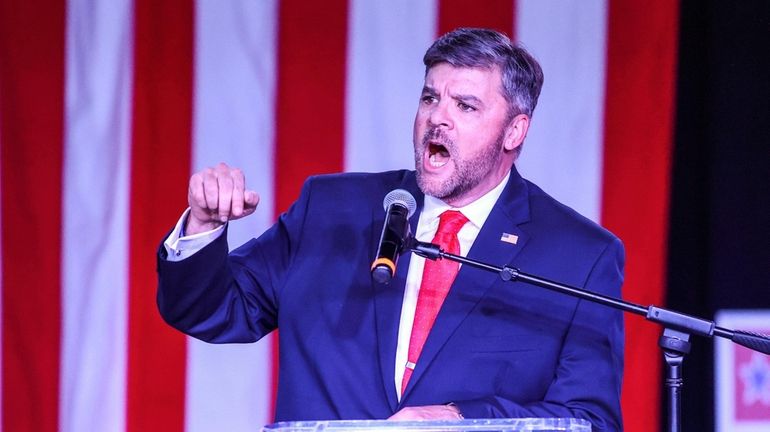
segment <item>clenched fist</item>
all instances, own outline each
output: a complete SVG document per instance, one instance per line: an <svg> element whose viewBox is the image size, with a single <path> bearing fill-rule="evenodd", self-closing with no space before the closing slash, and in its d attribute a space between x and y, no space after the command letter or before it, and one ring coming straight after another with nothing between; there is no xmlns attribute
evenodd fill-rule
<svg viewBox="0 0 770 432"><path fill-rule="evenodd" d="M240 169L230 167L222 162L215 167L205 169L192 175L189 182L188 201L191 211L185 229L185 235L191 235L217 228L229 220L235 220L249 215L255 211L259 198L256 192L245 189L245 176Z"/></svg>

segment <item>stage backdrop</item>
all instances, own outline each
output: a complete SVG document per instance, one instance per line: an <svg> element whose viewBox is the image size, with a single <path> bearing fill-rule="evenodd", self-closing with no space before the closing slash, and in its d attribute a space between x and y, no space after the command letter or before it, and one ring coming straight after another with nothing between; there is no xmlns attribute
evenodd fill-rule
<svg viewBox="0 0 770 432"><path fill-rule="evenodd" d="M663 303L669 187L672 147L679 6L674 1L519 1L213 0L78 0L24 1L2 0L0 4L0 110L2 255L2 425L4 431L249 431L271 420L275 345L270 338L251 345L213 346L185 337L162 323L155 306L155 248L186 206L187 179L192 172L221 161L244 168L249 185L262 195L258 213L231 226L230 240L233 247L264 230L296 197L303 180L311 174L345 171L374 171L412 167L411 130L423 78L422 54L437 35L459 26L486 26L504 31L527 47L545 68L545 85L519 164L522 173L561 200L620 235L627 249L625 298L645 304ZM654 343L659 330L637 318L629 318L623 404L627 431L650 431L658 428L660 359Z"/></svg>

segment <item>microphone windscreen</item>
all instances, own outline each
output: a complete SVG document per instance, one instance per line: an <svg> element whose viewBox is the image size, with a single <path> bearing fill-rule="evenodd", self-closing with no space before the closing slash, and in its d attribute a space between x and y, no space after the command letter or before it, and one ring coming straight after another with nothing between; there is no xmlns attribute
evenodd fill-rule
<svg viewBox="0 0 770 432"><path fill-rule="evenodd" d="M411 217L416 210L417 206L415 198L407 191L403 189L395 189L388 193L385 197L383 202L383 206L386 212L392 204L398 204L406 208L408 212L407 218Z"/></svg>

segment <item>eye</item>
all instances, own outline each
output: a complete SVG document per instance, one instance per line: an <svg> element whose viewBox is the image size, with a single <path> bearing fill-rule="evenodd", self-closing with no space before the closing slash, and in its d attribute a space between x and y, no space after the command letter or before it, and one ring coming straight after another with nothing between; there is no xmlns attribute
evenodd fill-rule
<svg viewBox="0 0 770 432"><path fill-rule="evenodd" d="M420 99L422 103L428 105L436 102L437 100L433 95L429 95L428 94L421 96L421 98Z"/></svg>
<svg viewBox="0 0 770 432"><path fill-rule="evenodd" d="M477 111L475 107L464 102L458 102L458 107L461 111L466 112L472 112Z"/></svg>

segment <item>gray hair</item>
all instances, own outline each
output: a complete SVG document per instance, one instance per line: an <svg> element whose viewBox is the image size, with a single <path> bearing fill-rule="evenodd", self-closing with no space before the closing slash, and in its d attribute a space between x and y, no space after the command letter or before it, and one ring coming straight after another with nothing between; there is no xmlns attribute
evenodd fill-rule
<svg viewBox="0 0 770 432"><path fill-rule="evenodd" d="M502 79L502 93L509 106L509 119L521 113L531 117L536 105L544 79L542 70L538 62L522 47L514 43L504 34L494 30L477 28L459 28L440 37L426 52L423 59L426 75L430 68L439 63L447 63L455 67L492 68L496 66L500 68Z"/></svg>

